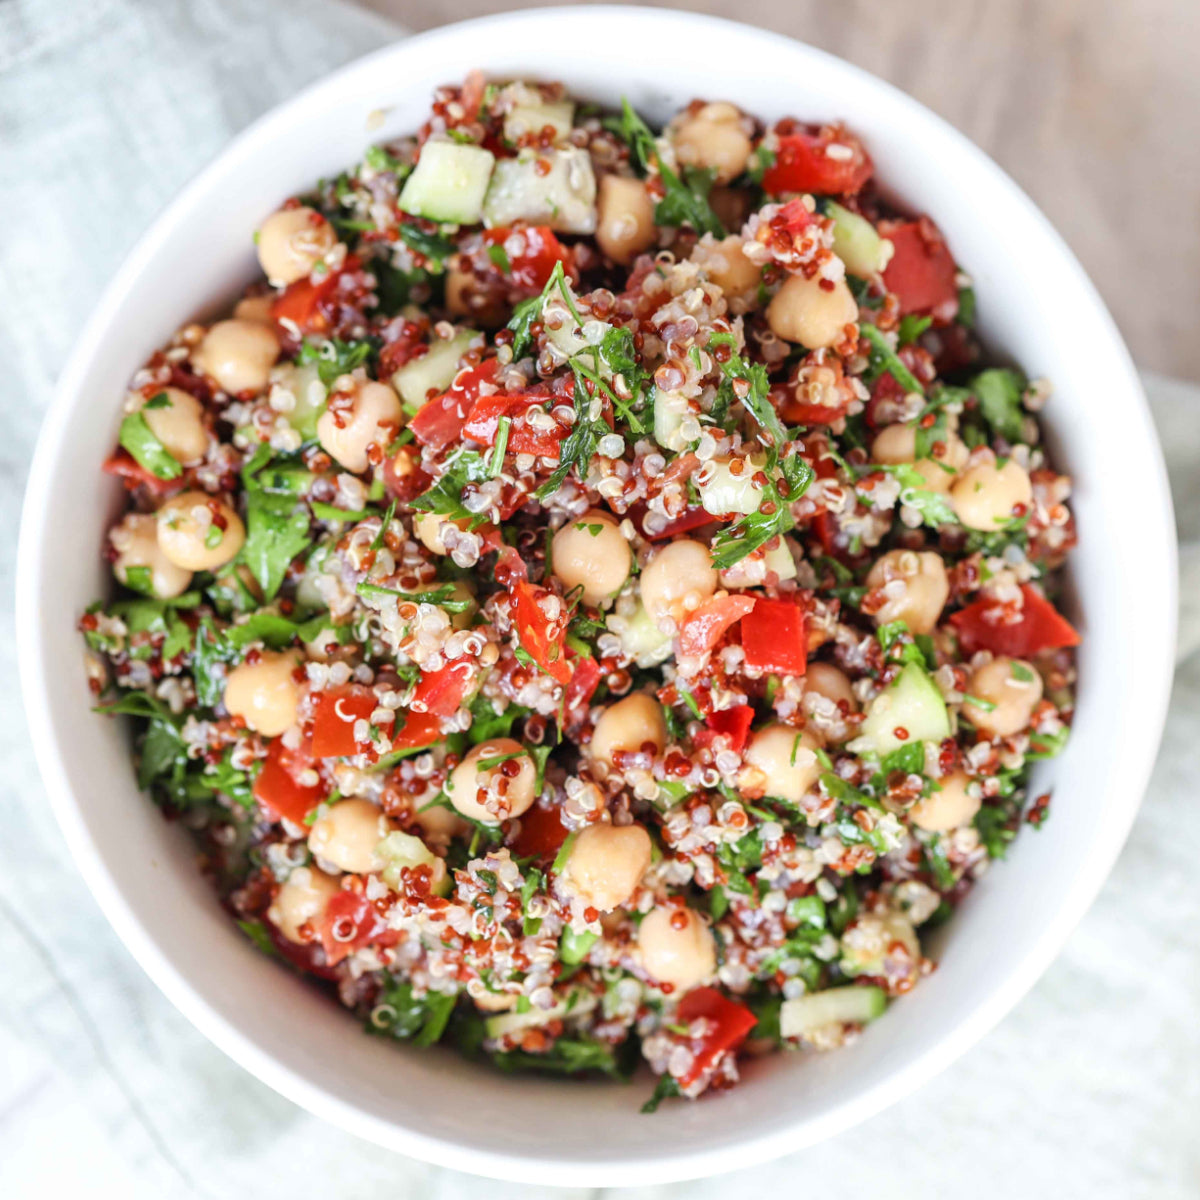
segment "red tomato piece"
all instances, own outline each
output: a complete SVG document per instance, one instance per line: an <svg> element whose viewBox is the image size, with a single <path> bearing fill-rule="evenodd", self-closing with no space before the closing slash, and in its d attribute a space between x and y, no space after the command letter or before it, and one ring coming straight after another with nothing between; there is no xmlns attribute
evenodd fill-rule
<svg viewBox="0 0 1200 1200"><path fill-rule="evenodd" d="M880 227L881 234L890 240L895 252L883 274L884 285L899 299L901 315L912 313L930 313L948 320L957 309L957 266L942 235L927 218L901 223L886 223Z"/></svg>
<svg viewBox="0 0 1200 1200"><path fill-rule="evenodd" d="M347 686L319 693L313 702L313 717L312 752L315 758L342 757L366 752L378 758L378 750L374 742L359 743L354 737L354 724L360 720L368 720L378 704L373 692L362 686Z"/></svg>
<svg viewBox="0 0 1200 1200"><path fill-rule="evenodd" d="M858 139L844 130L824 130L818 134L800 133L780 136L775 162L764 172L762 184L766 192L775 195L790 192L802 192L826 195L845 195L859 192L874 172L871 159ZM850 155L835 151L836 157L831 157L827 149L834 144L847 147Z"/></svg>
<svg viewBox="0 0 1200 1200"><path fill-rule="evenodd" d="M434 672L424 674L418 684L411 701L413 710L442 717L449 716L457 711L474 682L476 666L473 660L459 659Z"/></svg>
<svg viewBox="0 0 1200 1200"><path fill-rule="evenodd" d="M763 671L788 675L802 675L806 672L807 650L804 613L794 601L759 598L755 603L753 611L741 623L741 637L747 665Z"/></svg>
<svg viewBox="0 0 1200 1200"><path fill-rule="evenodd" d="M395 734L392 744L392 751L422 748L436 742L442 737L439 720L434 714L409 711L403 715L403 727Z"/></svg>
<svg viewBox="0 0 1200 1200"><path fill-rule="evenodd" d="M357 950L391 932L370 901L357 892L344 888L330 898L319 924L320 940L330 966L334 966Z"/></svg>
<svg viewBox="0 0 1200 1200"><path fill-rule="evenodd" d="M986 649L995 654L1020 658L1025 658L1048 650L1071 647L1080 644L1080 635L1053 605L1028 585L1023 585L1021 589L1025 601L1019 611L1005 603L984 597L950 616L949 620L958 632L964 649L971 653L979 649Z"/></svg>
<svg viewBox="0 0 1200 1200"><path fill-rule="evenodd" d="M430 400L409 420L409 427L419 443L441 449L460 439L468 416L478 400L481 385L492 380L499 366L497 359L490 359L459 372L449 389L441 395Z"/></svg>
<svg viewBox="0 0 1200 1200"><path fill-rule="evenodd" d="M682 654L694 657L712 650L729 628L755 609L755 598L744 595L725 595L708 600L688 616L682 626L679 638L679 647Z"/></svg>
<svg viewBox="0 0 1200 1200"><path fill-rule="evenodd" d="M181 488L184 482L182 476L172 480L162 480L143 467L124 450L119 450L102 463L102 471L121 478L127 490L133 491L139 486L144 486L156 495L163 496Z"/></svg>
<svg viewBox="0 0 1200 1200"><path fill-rule="evenodd" d="M770 222L771 227L793 238L813 222L813 216L808 210L800 198L795 198L782 206Z"/></svg>
<svg viewBox="0 0 1200 1200"><path fill-rule="evenodd" d="M718 519L701 507L695 507L687 510L679 517L669 522L662 530L652 534L646 533L643 524L643 533L650 541L662 541L674 538L698 528L712 523Z"/></svg>
<svg viewBox="0 0 1200 1200"><path fill-rule="evenodd" d="M540 601L551 595L548 590L520 580L513 589L515 604L514 616L520 645L546 673L563 685L571 680L572 668L565 655L565 621L551 623L540 607Z"/></svg>
<svg viewBox="0 0 1200 1200"><path fill-rule="evenodd" d="M688 993L680 1002L677 1012L677 1021L685 1025L703 1017L709 1024L709 1030L700 1040L690 1072L679 1081L684 1088L694 1082L725 1053L736 1050L757 1024L757 1019L747 1007L725 996L715 988L701 987Z"/></svg>
<svg viewBox="0 0 1200 1200"><path fill-rule="evenodd" d="M751 706L743 704L711 713L705 718L708 729L714 735L723 735L729 738L731 749L739 753L744 749L755 713Z"/></svg>
<svg viewBox="0 0 1200 1200"><path fill-rule="evenodd" d="M509 847L517 857L530 857L543 862L552 862L566 839L569 831L561 822L559 805L555 804L548 807L534 806L520 817L520 829Z"/></svg>
<svg viewBox="0 0 1200 1200"><path fill-rule="evenodd" d="M589 655L571 659L572 675L566 691L566 710L570 710L588 705L600 682L602 674L599 664Z"/></svg>
<svg viewBox="0 0 1200 1200"><path fill-rule="evenodd" d="M328 271L317 283L306 277L288 285L285 291L272 303L271 314L276 321L291 321L303 332L323 333L329 328L329 321L320 308L332 295L343 272L359 269L359 260L354 256L348 256L339 271Z"/></svg>
<svg viewBox="0 0 1200 1200"><path fill-rule="evenodd" d="M325 793L322 784L309 785L298 783L297 777L315 764L302 752L285 749L281 738L275 738L268 745L267 754L253 787L253 796L276 819L284 818L300 826L312 810L323 800Z"/></svg>
<svg viewBox="0 0 1200 1200"><path fill-rule="evenodd" d="M462 431L463 437L487 446L494 446L501 418L506 416L518 423L511 428L507 444L507 453L525 453L551 458L558 458L560 443L566 433L560 425L545 431L532 428L519 420L551 397L532 391L524 394L497 394L481 397L474 405Z"/></svg>
<svg viewBox="0 0 1200 1200"><path fill-rule="evenodd" d="M502 227L483 231L483 239L490 246L501 246L515 235L523 240L524 247L518 254L505 247L509 269L506 273L518 286L531 292L543 291L557 262L563 262L565 269L570 263L569 256L549 227L535 226L518 229Z"/></svg>

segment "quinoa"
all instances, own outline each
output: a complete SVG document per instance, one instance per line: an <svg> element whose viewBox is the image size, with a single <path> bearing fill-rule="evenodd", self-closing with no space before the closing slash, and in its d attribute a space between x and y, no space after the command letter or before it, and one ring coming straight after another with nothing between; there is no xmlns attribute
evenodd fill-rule
<svg viewBox="0 0 1200 1200"><path fill-rule="evenodd" d="M201 866L245 934L361 1017L370 1032L425 1045L444 1040L503 1069L627 1076L640 1060L658 1077L649 1104L736 1086L741 1058L771 1050L814 1052L841 1046L934 968L921 946L1025 824L1047 820L1050 796L1026 797L1029 766L1061 749L1072 721L1075 632L1054 606L1058 570L1076 540L1069 490L1039 441L1050 383L982 362L970 285L932 219L896 211L877 189L869 151L848 128L785 119L769 126L725 103L692 102L657 135L630 109L611 115L575 105L560 84L491 83L478 74L437 91L426 124L265 216L255 240L263 273L221 322L185 326L133 374L109 471L125 481L127 508L104 542L115 593L81 615L88 682L102 710L137 722L137 782L198 839Z"/></svg>

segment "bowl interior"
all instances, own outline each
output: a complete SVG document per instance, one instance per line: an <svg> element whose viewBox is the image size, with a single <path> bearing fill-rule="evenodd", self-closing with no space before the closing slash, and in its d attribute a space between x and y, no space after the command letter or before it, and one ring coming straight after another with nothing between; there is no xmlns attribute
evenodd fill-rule
<svg viewBox="0 0 1200 1200"><path fill-rule="evenodd" d="M1160 458L1136 377L1108 315L1058 237L1006 176L944 123L888 86L808 47L742 27L676 12L585 9L520 14L454 27L389 48L345 70L259 122L190 186L135 251L95 316L67 369L36 458L22 537L19 603L25 692L46 781L81 866L119 933L166 992L215 1041L270 1084L327 1118L397 1149L463 1169L546 1183L644 1183L699 1174L801 1146L867 1115L937 1070L998 1019L1044 968L1103 880L1133 818L1157 743L1169 680L1174 615L1173 526ZM1052 817L1040 832L1024 831L1006 861L988 875L949 926L941 968L852 1047L828 1056L785 1055L749 1065L743 1086L709 1103L665 1105L654 1119L637 1113L647 1089L494 1076L441 1052L414 1052L365 1036L348 1015L254 951L233 927L194 868L188 840L136 792L124 729L91 714L75 624L85 605L108 586L98 550L118 495L98 467L114 440L120 399L132 372L175 327L228 301L254 270L249 231L284 198L351 162L372 140L417 128L434 87L475 66L495 77L561 77L577 92L612 105L622 96L659 121L696 95L714 92L763 117L841 118L865 137L879 173L899 199L934 216L975 281L981 325L993 346L1057 388L1045 417L1060 461L1072 471L1081 543L1071 563L1083 643L1075 734L1065 756L1041 768L1034 787L1055 789ZM1137 572L1122 569L1119 546L1137 547ZM696 68L721 55L719 84ZM1137 507L1115 481L1140 479ZM383 110L383 127L368 129L369 116Z"/></svg>

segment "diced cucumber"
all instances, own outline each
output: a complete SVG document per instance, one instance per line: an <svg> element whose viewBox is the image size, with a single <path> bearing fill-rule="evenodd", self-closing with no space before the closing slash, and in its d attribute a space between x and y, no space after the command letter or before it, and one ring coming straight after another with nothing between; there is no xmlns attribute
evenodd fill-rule
<svg viewBox="0 0 1200 1200"><path fill-rule="evenodd" d="M575 105L569 101L519 104L505 117L504 128L505 137L511 142L516 142L522 137L529 134L539 135L548 125L554 129L554 142L564 142L572 130Z"/></svg>
<svg viewBox="0 0 1200 1200"><path fill-rule="evenodd" d="M272 373L271 397L276 396L276 389L291 396L294 403L289 410L282 407L278 411L284 411L288 422L306 441L315 439L317 421L324 409L328 391L321 381L316 364L309 363L302 366L287 364L277 368Z"/></svg>
<svg viewBox="0 0 1200 1200"><path fill-rule="evenodd" d="M871 702L861 727L860 735L850 746L857 753L873 753L881 757L905 745L918 741L942 741L951 734L950 718L943 697L927 671L917 663L907 663L892 683ZM903 730L907 736L897 737L896 730Z"/></svg>
<svg viewBox="0 0 1200 1200"><path fill-rule="evenodd" d="M833 1024L866 1024L882 1015L887 1006L887 996L883 989L876 986L845 986L822 991L785 1001L780 1007L780 1033L785 1038L803 1037Z"/></svg>
<svg viewBox="0 0 1200 1200"><path fill-rule="evenodd" d="M481 336L476 330L462 329L449 338L435 341L424 355L412 360L393 373L391 383L400 396L406 411L411 415L423 408L431 392L442 392L449 386L458 370L459 361L475 339Z"/></svg>
<svg viewBox="0 0 1200 1200"><path fill-rule="evenodd" d="M743 466L741 475L732 474L728 461L713 460L703 468L700 475L704 482L698 484L703 509L715 516L723 516L735 514L748 515L758 512L763 498L763 490L752 482L754 475L761 469L766 460L752 460Z"/></svg>
<svg viewBox="0 0 1200 1200"><path fill-rule="evenodd" d="M488 227L507 227L518 221L547 226L560 233L592 234L596 227L596 183L589 154L576 146L542 151L523 151L516 157L497 161L483 204L483 220Z"/></svg>
<svg viewBox="0 0 1200 1200"><path fill-rule="evenodd" d="M868 278L884 270L891 258L893 251L891 243L880 236L873 226L867 219L831 201L826 210L828 216L834 220L833 250L844 263L848 272L859 277Z"/></svg>
<svg viewBox="0 0 1200 1200"><path fill-rule="evenodd" d="M690 410L682 396L665 393L655 387L653 400L654 410L654 420L653 435L658 444L665 449L678 452L686 449L687 443L681 432L682 423Z"/></svg>
<svg viewBox="0 0 1200 1200"><path fill-rule="evenodd" d="M495 161L492 153L476 145L432 139L421 148L419 160L399 195L399 206L405 212L437 221L461 224L474 224L480 221Z"/></svg>
<svg viewBox="0 0 1200 1200"><path fill-rule="evenodd" d="M797 574L796 564L790 549L784 540L780 538L780 544L776 547L767 551L764 556L764 562L767 569L776 572L782 582L795 578Z"/></svg>
<svg viewBox="0 0 1200 1200"><path fill-rule="evenodd" d="M303 610L320 610L328 607L328 598L317 585L317 578L323 574L332 574L325 569L329 565L330 543L318 543L305 561L304 570L296 587L296 599Z"/></svg>
<svg viewBox="0 0 1200 1200"><path fill-rule="evenodd" d="M587 930L578 933L569 926L565 926L562 931L559 946L559 958L565 965L572 966L582 963L597 940L599 935Z"/></svg>
<svg viewBox="0 0 1200 1200"><path fill-rule="evenodd" d="M549 1009L532 1009L523 1013L507 1012L486 1018L485 1029L488 1038L497 1038L545 1025L554 1020L587 1015L596 1008L598 1001L592 993L577 991L568 999L559 1002Z"/></svg>
<svg viewBox="0 0 1200 1200"><path fill-rule="evenodd" d="M659 629L641 602L629 616L611 614L606 622L609 630L619 638L623 651L635 660L637 665L644 669L664 661L671 653L672 639Z"/></svg>
<svg viewBox="0 0 1200 1200"><path fill-rule="evenodd" d="M397 830L386 835L377 845L375 854L386 863L380 875L384 883L397 890L401 883L400 873L402 869L410 869L424 865L433 867L439 860L419 838ZM444 895L450 891L450 876L444 873L434 888L435 894Z"/></svg>

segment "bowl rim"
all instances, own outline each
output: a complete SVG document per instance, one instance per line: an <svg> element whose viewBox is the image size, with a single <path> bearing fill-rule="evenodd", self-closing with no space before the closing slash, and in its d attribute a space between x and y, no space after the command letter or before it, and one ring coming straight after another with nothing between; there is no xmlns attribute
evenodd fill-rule
<svg viewBox="0 0 1200 1200"><path fill-rule="evenodd" d="M155 984L203 1035L268 1086L317 1116L380 1145L443 1166L517 1182L616 1186L668 1182L719 1173L807 1146L868 1118L928 1081L988 1032L1021 998L1047 968L1104 883L1129 833L1155 759L1170 695L1177 602L1177 572L1172 503L1163 459L1139 377L1116 326L1089 278L1050 222L1007 174L964 135L912 97L859 67L790 37L716 17L683 11L605 5L583 8L557 7L498 14L445 26L386 45L348 63L279 103L236 136L176 194L130 251L93 309L64 367L40 431L25 495L17 557L16 606L20 678L32 741L51 805L77 866L112 927ZM1139 402L1123 419L1138 421L1155 453L1154 476L1141 482L1143 497L1170 527L1157 613L1147 624L1146 658L1157 662L1155 706L1145 726L1157 735L1124 750L1141 785L1096 852L1082 862L1066 896L1014 968L952 1026L938 1042L875 1085L801 1124L758 1135L749 1130L737 1146L673 1153L667 1148L652 1162L597 1155L593 1161L490 1152L400 1126L330 1094L265 1051L197 996L170 954L145 929L86 828L79 802L69 788L46 682L46 658L36 610L47 541L45 513L54 478L52 468L70 434L70 417L84 389L89 365L134 282L175 230L177 214L221 172L226 160L256 143L265 144L294 121L297 112L343 90L348 80L394 56L414 54L439 41L468 38L484 46L489 28L529 25L544 37L547 27L589 20L618 20L668 30L686 26L739 36L770 54L781 49L813 57L905 109L990 175L995 185L1042 228L1110 338L1123 372L1117 386Z"/></svg>

